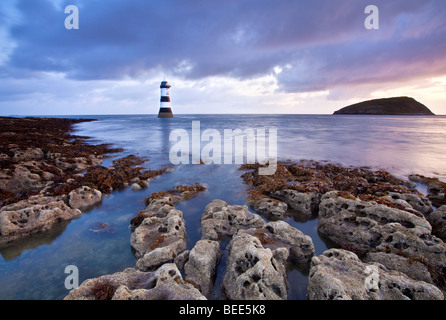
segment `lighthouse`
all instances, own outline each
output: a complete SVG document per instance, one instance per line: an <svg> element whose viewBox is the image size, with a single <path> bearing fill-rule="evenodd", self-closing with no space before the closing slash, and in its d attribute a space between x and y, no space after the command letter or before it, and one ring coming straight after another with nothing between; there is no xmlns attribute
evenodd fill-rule
<svg viewBox="0 0 446 320"><path fill-rule="evenodd" d="M172 111L170 105L170 101L169 90L171 86L169 85L167 81L162 81L160 87L161 92L160 107L159 111L158 118L172 118L173 116Z"/></svg>

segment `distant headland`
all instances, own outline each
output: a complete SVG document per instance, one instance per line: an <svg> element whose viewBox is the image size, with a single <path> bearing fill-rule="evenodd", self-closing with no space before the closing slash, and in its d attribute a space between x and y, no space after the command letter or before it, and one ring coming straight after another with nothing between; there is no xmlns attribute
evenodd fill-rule
<svg viewBox="0 0 446 320"><path fill-rule="evenodd" d="M370 115L436 115L428 108L411 97L392 97L394 98L377 99L365 101L348 106L334 112L335 115L341 114Z"/></svg>

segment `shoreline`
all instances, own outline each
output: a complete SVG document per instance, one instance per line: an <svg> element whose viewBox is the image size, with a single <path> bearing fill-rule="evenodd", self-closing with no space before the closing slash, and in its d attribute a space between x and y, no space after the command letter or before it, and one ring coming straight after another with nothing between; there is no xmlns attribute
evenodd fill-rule
<svg viewBox="0 0 446 320"><path fill-rule="evenodd" d="M68 221L79 216L101 202L102 195L110 193L114 190L121 190L133 182L143 188L148 185L147 180L164 173L165 169L153 171L145 170L139 165L148 160L131 155L114 160L111 167L101 167L102 159L123 151L119 148L114 148L107 144L94 145L86 143L89 137L73 135L72 125L76 123L96 120L90 119L41 118L32 117L20 118L0 117L0 225L0 245L6 246L19 239L51 229L63 221Z"/></svg>
<svg viewBox="0 0 446 320"><path fill-rule="evenodd" d="M199 185L179 185L174 189L153 193L146 201L146 209L133 215L130 244L138 253L135 268L85 281L66 298L125 299L176 297L181 293L195 299L209 298L215 276L222 259L222 250L227 250L223 282L224 297L231 299L287 299L287 268L301 267L309 269L309 299L350 298L370 298L401 299L405 297L429 299L444 298L446 263L442 257L445 252L444 235L446 211L442 207L446 185L437 179L414 174L410 180L401 180L383 171L375 171L362 168L348 168L328 163L280 161L275 176L258 176L259 165L245 165L240 167L240 173L248 191L247 203L253 212L243 205L230 205L216 198L208 204L201 219L202 238L190 250L186 250L183 213L174 207L177 203L188 200L205 190ZM55 150L28 143L37 139L32 137L22 147L10 145L11 131L0 131L0 136L10 143L1 149L1 164L2 184L12 188L26 188L20 197L2 199L0 227L4 236L6 216L12 217L11 212L22 214L15 222L26 225L30 219L23 221L25 215L53 212L52 221L18 235L31 236L80 214L91 206L99 205L102 194L132 186L132 191L147 187L146 182L167 170L144 171L138 166L147 159L130 156L113 161L113 166L107 168L100 166L102 159L111 153L99 150L117 150L105 145L91 146L85 143L87 137L64 135L56 142L51 140L60 155L55 155ZM311 239L284 221L290 217L303 221L318 219L318 231L337 246L318 256L315 255ZM340 264L357 276L355 286L336 288L337 295L327 291L327 284L348 283L339 272ZM387 284L397 285L406 284L401 290L379 291L371 282L368 287L363 285L368 275L377 275ZM428 195L424 196L414 189L417 182L427 184ZM71 212L72 216L58 221L60 212ZM98 284L93 291L85 286L86 282ZM173 281L155 281L167 275ZM80 158L74 147L79 148L85 156ZM38 190L27 190L26 186L40 186ZM256 268L264 270L265 276L254 272ZM360 294L355 291L357 287L366 288ZM147 287L147 282L155 282L154 287ZM92 152L95 147L102 149Z"/></svg>

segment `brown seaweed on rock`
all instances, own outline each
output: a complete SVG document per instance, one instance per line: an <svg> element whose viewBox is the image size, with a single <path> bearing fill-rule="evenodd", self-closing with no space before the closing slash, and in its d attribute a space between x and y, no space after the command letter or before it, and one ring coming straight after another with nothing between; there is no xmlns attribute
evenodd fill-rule
<svg viewBox="0 0 446 320"><path fill-rule="evenodd" d="M416 214L418 213L401 205L392 202L383 197L390 192L407 193L422 196L418 191L410 189L405 181L395 177L389 173L381 170L375 171L363 168L349 168L329 163L325 164L315 161L306 161L301 163L285 162L278 162L276 173L272 175L258 175L258 169L261 164L246 164L241 166L239 170L246 171L242 176L245 183L250 186L248 200L252 201L271 196L274 192L286 189L291 190L295 190L302 193L315 193L324 194L330 191L339 191L345 194L349 194L354 197L362 197L363 200L373 201Z"/></svg>

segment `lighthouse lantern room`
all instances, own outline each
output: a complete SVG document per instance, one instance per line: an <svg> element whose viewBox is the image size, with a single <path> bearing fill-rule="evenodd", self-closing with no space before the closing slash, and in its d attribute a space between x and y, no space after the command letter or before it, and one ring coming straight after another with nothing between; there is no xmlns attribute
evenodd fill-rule
<svg viewBox="0 0 446 320"><path fill-rule="evenodd" d="M172 118L173 116L172 111L170 105L170 101L169 90L171 86L168 82L164 80L164 81L161 82L160 88L161 92L160 107L158 115L159 118Z"/></svg>

